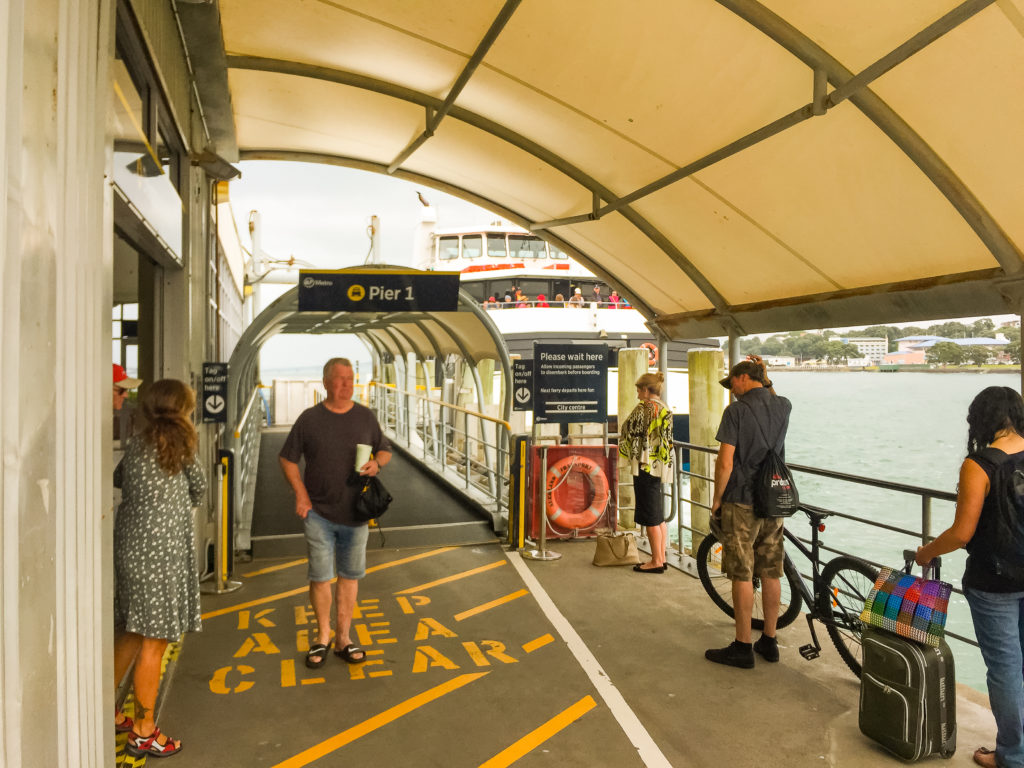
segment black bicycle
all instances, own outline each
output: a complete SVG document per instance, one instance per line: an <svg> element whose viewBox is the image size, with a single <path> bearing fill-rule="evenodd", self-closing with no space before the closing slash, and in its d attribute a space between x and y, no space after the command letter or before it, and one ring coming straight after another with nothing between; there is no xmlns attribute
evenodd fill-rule
<svg viewBox="0 0 1024 768"><path fill-rule="evenodd" d="M823 510L802 508L809 520L811 529L810 548L789 530L784 530L785 538L811 562L810 589L787 552L784 563L785 577L782 581L782 601L777 626L782 628L792 623L800 613L803 605L807 606L807 620L813 642L799 648L801 656L809 660L819 657L821 648L812 620L817 619L824 625L829 636L843 660L859 679L861 672L861 638L862 624L859 617L879 571L864 560L844 555L831 559L821 569L819 557L819 534L825 530L823 521L830 513ZM697 550L697 567L701 582L712 600L730 617L734 617L731 584L722 569L722 547L716 534L712 532L705 535ZM764 624L760 596L760 579L754 578L753 630L762 629Z"/></svg>

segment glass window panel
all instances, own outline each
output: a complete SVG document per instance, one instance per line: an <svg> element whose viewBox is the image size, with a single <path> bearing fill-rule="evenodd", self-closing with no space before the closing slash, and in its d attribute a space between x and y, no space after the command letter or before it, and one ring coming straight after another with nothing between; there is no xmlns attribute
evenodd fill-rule
<svg viewBox="0 0 1024 768"><path fill-rule="evenodd" d="M132 344L125 346L125 362L124 366L130 377L138 378L138 345Z"/></svg>
<svg viewBox="0 0 1024 768"><path fill-rule="evenodd" d="M438 239L438 260L450 260L457 259L459 255L459 236L443 236Z"/></svg>
<svg viewBox="0 0 1024 768"><path fill-rule="evenodd" d="M504 234L489 234L486 236L487 242L487 255L492 258L506 258L508 254L507 250L506 237Z"/></svg>
<svg viewBox="0 0 1024 768"><path fill-rule="evenodd" d="M566 260L570 257L563 251L554 246L549 244L549 254L551 259L556 260Z"/></svg>
<svg viewBox="0 0 1024 768"><path fill-rule="evenodd" d="M122 305L123 312L122 319L127 320L138 320L139 316L138 311L139 304L135 303L127 304Z"/></svg>
<svg viewBox="0 0 1024 768"><path fill-rule="evenodd" d="M462 240L462 257L466 259L474 259L479 258L482 254L482 249L483 243L482 236L478 235L464 236Z"/></svg>
<svg viewBox="0 0 1024 768"><path fill-rule="evenodd" d="M120 338L122 334L121 329L121 321L114 321L112 324L112 338L116 339Z"/></svg>
<svg viewBox="0 0 1024 768"><path fill-rule="evenodd" d="M121 344L119 339L114 339L112 343L112 362L115 363L120 364L121 360Z"/></svg>
<svg viewBox="0 0 1024 768"><path fill-rule="evenodd" d="M532 236L524 235L509 235L509 246L511 258L522 259L532 259L545 258L545 244L543 240Z"/></svg>

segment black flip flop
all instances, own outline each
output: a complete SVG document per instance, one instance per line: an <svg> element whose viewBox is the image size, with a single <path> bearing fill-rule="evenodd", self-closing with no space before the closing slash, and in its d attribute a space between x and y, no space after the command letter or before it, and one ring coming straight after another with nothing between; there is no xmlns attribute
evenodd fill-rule
<svg viewBox="0 0 1024 768"><path fill-rule="evenodd" d="M330 646L329 642L328 644L316 644L310 647L306 655L305 663L308 668L314 669L322 667L325 664ZM313 657L319 657L317 660Z"/></svg>
<svg viewBox="0 0 1024 768"><path fill-rule="evenodd" d="M336 648L334 652L336 656L351 664L361 663L366 660L366 654L364 650L355 644L350 643L341 648ZM354 658L354 654L361 654L361 658Z"/></svg>
<svg viewBox="0 0 1024 768"><path fill-rule="evenodd" d="M643 564L638 564L633 566L633 570L637 572L644 573L664 573L667 569L667 565L662 566L653 568L642 568L641 565Z"/></svg>

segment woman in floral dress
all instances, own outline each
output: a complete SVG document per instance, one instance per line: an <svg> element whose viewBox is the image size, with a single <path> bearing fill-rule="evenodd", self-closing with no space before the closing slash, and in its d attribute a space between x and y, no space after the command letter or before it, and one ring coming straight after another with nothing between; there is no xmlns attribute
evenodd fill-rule
<svg viewBox="0 0 1024 768"><path fill-rule="evenodd" d="M135 707L134 720L119 711L115 714L116 730L129 733L127 748L132 755L171 756L182 749L181 742L162 734L154 721L154 709L160 678L162 657L169 641L177 641L183 633L201 629L198 575L191 508L204 497L206 482L196 457L197 435L190 416L195 406L195 393L182 381L167 379L155 382L143 398L142 411L147 426L143 432L129 441L115 476L115 484L123 488L123 499L116 516L114 538L115 576L115 687L121 680L134 660L133 684Z"/></svg>

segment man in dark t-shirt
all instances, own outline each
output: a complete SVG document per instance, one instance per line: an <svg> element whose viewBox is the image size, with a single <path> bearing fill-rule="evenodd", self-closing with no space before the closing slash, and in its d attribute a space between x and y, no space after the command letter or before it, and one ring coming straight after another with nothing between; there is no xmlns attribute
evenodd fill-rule
<svg viewBox="0 0 1024 768"><path fill-rule="evenodd" d="M723 569L732 583L736 638L728 647L707 650L705 656L713 662L744 668L754 667L754 650L769 662L778 662L779 654L775 633L780 604L784 554L783 518L758 518L753 511L754 483L757 469L768 453L767 439L782 459L791 406L790 400L776 395L760 357L752 356L734 366L720 384L731 391L738 400L726 408L716 438L720 443L715 469L715 490L711 513L719 531L723 549ZM761 582L764 625L762 637L751 646L751 624L754 576Z"/></svg>
<svg viewBox="0 0 1024 768"><path fill-rule="evenodd" d="M296 496L296 514L303 519L308 552L310 599L318 624L318 641L312 644L306 656L306 667L317 668L324 664L331 644L330 612L332 599L331 582L337 578L334 594L336 613L335 654L351 664L365 660L365 652L351 641L349 632L358 591L358 582L365 574L365 555L368 525L354 519L353 509L357 486L347 482L355 469L363 476L375 476L391 459L390 445L372 411L353 401L354 370L346 358L333 358L324 365L325 401L302 412L293 426L279 455L281 467ZM361 444L369 447L373 455L357 467L357 448ZM304 456L306 464L304 473L299 472L299 461Z"/></svg>

